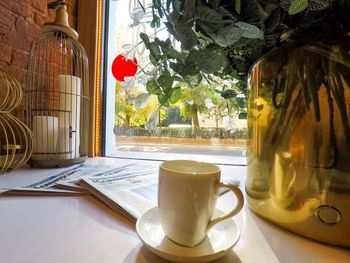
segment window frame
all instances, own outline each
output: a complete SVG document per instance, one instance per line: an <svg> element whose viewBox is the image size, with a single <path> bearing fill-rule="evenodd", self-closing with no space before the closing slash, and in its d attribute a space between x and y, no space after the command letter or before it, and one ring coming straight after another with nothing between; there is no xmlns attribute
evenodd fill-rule
<svg viewBox="0 0 350 263"><path fill-rule="evenodd" d="M242 148L242 156L221 157L213 155L194 155L190 156L185 154L177 154L167 153L168 156L161 152L156 154L151 152L135 156L135 152L128 153L118 152L114 131L114 114L107 114L115 111L115 89L111 88L107 88L109 84L115 82L115 80L109 70L111 67L113 60L117 54L109 50L109 39L115 39L116 31L111 35L110 29L113 24L117 22L117 17L114 15L112 20L110 15L114 13L111 9L113 0L97 0L103 3L103 11L102 27L100 23L102 30L102 44L100 52L103 56L101 67L97 70L100 70L100 88L97 93L101 96L100 112L99 119L100 120L95 123L100 126L98 130L100 133L99 141L94 144L100 146L98 156L117 158L121 158L147 160L185 159L183 158L200 160L222 164L243 166L246 165L246 158L243 153L246 150ZM113 138L113 140L107 140L107 138ZM89 2L93 2L93 0L86 0ZM99 106L98 102L95 107Z"/></svg>
<svg viewBox="0 0 350 263"><path fill-rule="evenodd" d="M106 7L109 1L107 0L85 0L83 1L77 1L78 5L77 12L77 30L79 34L79 41L85 49L89 62L89 69L90 113L89 140L88 153L88 157L101 156L102 135L101 128L103 125L101 121L102 114L101 113L103 108L101 105L103 86L102 76L103 70L103 48L102 48L104 40L104 22Z"/></svg>

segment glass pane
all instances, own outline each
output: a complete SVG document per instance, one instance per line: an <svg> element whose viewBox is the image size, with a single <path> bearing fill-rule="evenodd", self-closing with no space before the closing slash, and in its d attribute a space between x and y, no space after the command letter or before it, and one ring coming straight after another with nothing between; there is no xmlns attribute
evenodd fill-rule
<svg viewBox="0 0 350 263"><path fill-rule="evenodd" d="M146 82L160 74L152 64L148 50L139 36L141 32L146 34L151 42L157 38L163 41L171 41L176 48L180 49L180 45L170 36L163 24L158 28L151 28L152 15L151 0L140 1L144 8L145 13L137 0L128 1L110 1L108 23L108 65L107 69L106 142L106 155L113 156L147 159L192 159L205 160L218 163L245 164L245 150L247 131L247 115L245 107L236 103L245 105L245 94L238 94L236 100L225 99L220 93L235 83L220 80L214 85L210 85L203 80L198 85L191 87L181 86L181 95L177 102L166 107L161 107L157 96L148 94L146 90Z"/></svg>

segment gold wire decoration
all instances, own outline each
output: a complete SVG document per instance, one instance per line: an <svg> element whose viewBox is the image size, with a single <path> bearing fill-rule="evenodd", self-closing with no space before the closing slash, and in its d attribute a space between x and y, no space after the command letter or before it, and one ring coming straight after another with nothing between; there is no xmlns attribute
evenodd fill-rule
<svg viewBox="0 0 350 263"><path fill-rule="evenodd" d="M89 122L89 105L88 60L85 50L79 42L77 32L69 26L67 10L64 0L59 0L48 4L48 8L56 10L56 20L45 24L42 32L33 40L30 51L29 58L26 91L26 122L33 131L35 140L34 149L30 163L34 167L61 167L83 162L88 156Z"/></svg>
<svg viewBox="0 0 350 263"><path fill-rule="evenodd" d="M11 112L19 106L23 98L23 94L22 89L17 80L6 73L0 70L0 144L0 175L11 169L14 169L26 164L30 157L33 150L33 141L34 139L33 134L27 125L12 115Z"/></svg>

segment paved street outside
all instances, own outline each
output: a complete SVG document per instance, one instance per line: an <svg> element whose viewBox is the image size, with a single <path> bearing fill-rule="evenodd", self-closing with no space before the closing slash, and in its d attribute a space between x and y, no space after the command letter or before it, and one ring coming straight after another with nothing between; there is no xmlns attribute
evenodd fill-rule
<svg viewBox="0 0 350 263"><path fill-rule="evenodd" d="M130 152L140 152L176 154L197 155L213 155L220 156L241 157L245 157L246 153L246 149L245 147L213 145L214 146L206 145L195 145L185 144L181 145L177 144L170 144L148 143L140 143L124 142L117 145L117 151Z"/></svg>

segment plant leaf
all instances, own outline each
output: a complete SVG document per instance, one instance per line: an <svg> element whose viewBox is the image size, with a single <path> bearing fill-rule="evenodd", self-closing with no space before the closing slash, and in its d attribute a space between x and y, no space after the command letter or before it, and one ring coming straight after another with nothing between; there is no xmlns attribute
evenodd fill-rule
<svg viewBox="0 0 350 263"><path fill-rule="evenodd" d="M159 65L158 64L158 60L157 60L153 57L151 53L149 55L149 59L151 63L155 66Z"/></svg>
<svg viewBox="0 0 350 263"><path fill-rule="evenodd" d="M309 0L309 6L311 11L318 11L323 10L329 7L329 2L331 1L327 0Z"/></svg>
<svg viewBox="0 0 350 263"><path fill-rule="evenodd" d="M240 21L241 22L236 22L235 25L241 29L242 29L242 36L247 38L258 39L263 39L264 37L264 35L262 31L257 27L253 25Z"/></svg>
<svg viewBox="0 0 350 263"><path fill-rule="evenodd" d="M163 89L164 93L171 89L174 81L174 76L170 76L172 75L168 72L170 71L164 71L161 76L160 75L157 81L159 86Z"/></svg>
<svg viewBox="0 0 350 263"><path fill-rule="evenodd" d="M169 65L172 70L176 73L178 73L182 70L183 64L179 63L170 62Z"/></svg>
<svg viewBox="0 0 350 263"><path fill-rule="evenodd" d="M196 74L198 75L192 76L188 75L184 77L185 80L190 87L195 87L200 84L202 80L202 75L200 74Z"/></svg>
<svg viewBox="0 0 350 263"><path fill-rule="evenodd" d="M245 12L249 13L250 15L250 17L258 18L260 21L264 21L268 18L268 14L267 13L264 9L262 5L259 0L249 0L249 3L244 6Z"/></svg>
<svg viewBox="0 0 350 263"><path fill-rule="evenodd" d="M232 89L228 89L226 90L221 91L219 90L215 90L218 94L219 92L221 96L226 99L229 99L237 97L237 93L233 90Z"/></svg>
<svg viewBox="0 0 350 263"><path fill-rule="evenodd" d="M162 91L160 87L156 81L157 80L152 79L147 82L146 87L147 92L151 94L158 95L162 93Z"/></svg>
<svg viewBox="0 0 350 263"><path fill-rule="evenodd" d="M180 11L181 9L182 1L180 0L173 0L172 3L173 9L177 11Z"/></svg>
<svg viewBox="0 0 350 263"><path fill-rule="evenodd" d="M182 67L179 72L180 75L184 77L189 76L195 76L200 73L199 72L199 71L196 66L197 65L189 64L190 65L185 64L187 65L182 65Z"/></svg>
<svg viewBox="0 0 350 263"><path fill-rule="evenodd" d="M237 97L236 99L237 105L241 108L245 108L246 106L246 99L245 98Z"/></svg>
<svg viewBox="0 0 350 263"><path fill-rule="evenodd" d="M204 23L207 26L215 30L219 30L223 25L223 20L221 15L216 11L212 8L210 8L205 6L201 6L197 8L196 13L197 19Z"/></svg>
<svg viewBox="0 0 350 263"><path fill-rule="evenodd" d="M181 88L179 87L177 87L173 89L170 97L169 100L171 104L174 104L180 99L181 95Z"/></svg>
<svg viewBox="0 0 350 263"><path fill-rule="evenodd" d="M176 35L175 36L177 40L181 42L181 48L187 50L191 49L197 42L197 37L195 33L192 29L190 25L181 23L177 23L175 24L174 25L174 30L176 31Z"/></svg>
<svg viewBox="0 0 350 263"><path fill-rule="evenodd" d="M240 14L241 12L241 0L235 0L235 10L237 14Z"/></svg>
<svg viewBox="0 0 350 263"><path fill-rule="evenodd" d="M153 18L151 24L150 24L152 28L159 28L160 26L160 19L157 15L153 15Z"/></svg>
<svg viewBox="0 0 350 263"><path fill-rule="evenodd" d="M292 0L280 0L280 4L281 8L287 11L288 11L289 7L290 7L291 3Z"/></svg>
<svg viewBox="0 0 350 263"><path fill-rule="evenodd" d="M170 94L160 94L159 96L158 94L158 99L161 105L167 107L169 106L169 98Z"/></svg>
<svg viewBox="0 0 350 263"><path fill-rule="evenodd" d="M243 34L243 30L233 25L231 25L221 29L221 30L216 33L213 33L209 34L211 38L212 38L214 42L222 47L226 47L231 45L238 41L241 38Z"/></svg>
<svg viewBox="0 0 350 263"><path fill-rule="evenodd" d="M245 112L240 112L238 115L238 119L247 119L247 113Z"/></svg>
<svg viewBox="0 0 350 263"><path fill-rule="evenodd" d="M150 58L153 65L156 65L157 63L161 58L161 52L159 46L154 42L149 42Z"/></svg>
<svg viewBox="0 0 350 263"><path fill-rule="evenodd" d="M168 58L184 60L182 59L186 58L187 54L183 52L180 52L173 48L169 39L166 39L170 42L166 41L157 41L157 37L155 40L161 48L163 52L167 57Z"/></svg>
<svg viewBox="0 0 350 263"><path fill-rule="evenodd" d="M142 32L139 34L139 35L144 44L147 49L149 49L149 40L148 35Z"/></svg>
<svg viewBox="0 0 350 263"><path fill-rule="evenodd" d="M208 49L197 51L199 50L192 50L189 54L186 61L186 64L195 66L198 70L208 74L215 73L219 71L225 64L226 61L224 57L216 52L212 50Z"/></svg>
<svg viewBox="0 0 350 263"><path fill-rule="evenodd" d="M177 36L177 34L173 26L174 25L168 22L164 22L165 27L166 25L167 30L169 33L170 34L176 38Z"/></svg>
<svg viewBox="0 0 350 263"><path fill-rule="evenodd" d="M163 16L163 12L161 8L162 4L161 5L161 0L153 0L153 5L157 10L160 17L161 19Z"/></svg>
<svg viewBox="0 0 350 263"><path fill-rule="evenodd" d="M309 3L308 0L291 0L291 4L288 10L288 13L291 15L293 15L301 12L305 10L307 7Z"/></svg>
<svg viewBox="0 0 350 263"><path fill-rule="evenodd" d="M167 48L171 46L171 42L169 38L166 39L166 41L160 40L160 39L156 37L154 41L162 48Z"/></svg>

